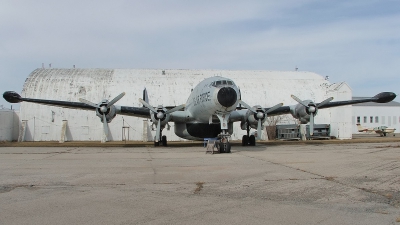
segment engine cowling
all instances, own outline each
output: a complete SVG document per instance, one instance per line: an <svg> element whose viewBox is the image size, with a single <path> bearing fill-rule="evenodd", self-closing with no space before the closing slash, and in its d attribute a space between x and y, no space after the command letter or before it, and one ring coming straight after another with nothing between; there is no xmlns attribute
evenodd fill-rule
<svg viewBox="0 0 400 225"><path fill-rule="evenodd" d="M151 112L151 121L155 124L157 125L160 120L161 126L162 127L164 127L170 120L170 114L168 113L166 108L161 106L159 106L156 108L156 112Z"/></svg>
<svg viewBox="0 0 400 225"><path fill-rule="evenodd" d="M265 121L267 117L266 118L266 114L264 110L261 106L257 105L252 107L253 111L249 110L246 113L246 115L247 121L250 127L256 129L258 128L258 122L260 118L261 120L262 125ZM253 112L254 111L256 112Z"/></svg>
<svg viewBox="0 0 400 225"><path fill-rule="evenodd" d="M318 109L315 103L310 100L305 100L301 102L305 103L303 104L296 104L290 111L293 117L297 119L303 124L310 122L310 114L314 112L314 116L317 115ZM308 107L304 106L307 105Z"/></svg>
<svg viewBox="0 0 400 225"><path fill-rule="evenodd" d="M105 106L108 104L104 104L102 103L96 110L96 116L98 116L101 120L102 123L104 123L103 118L103 114L105 114L106 122L109 123L114 119L117 114L116 109L117 108L113 105L108 108ZM104 113L102 112L105 111Z"/></svg>

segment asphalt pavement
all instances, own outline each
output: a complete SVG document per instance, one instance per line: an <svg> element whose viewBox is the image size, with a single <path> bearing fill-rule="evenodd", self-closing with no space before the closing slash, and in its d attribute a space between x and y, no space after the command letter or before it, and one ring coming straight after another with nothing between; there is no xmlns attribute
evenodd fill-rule
<svg viewBox="0 0 400 225"><path fill-rule="evenodd" d="M400 142L388 142L375 143L321 143L268 145L260 142L256 147L233 145L231 154L205 154L205 148L199 146L143 147L139 146L51 147L0 147L0 224L190 224L375 224L400 224Z"/></svg>

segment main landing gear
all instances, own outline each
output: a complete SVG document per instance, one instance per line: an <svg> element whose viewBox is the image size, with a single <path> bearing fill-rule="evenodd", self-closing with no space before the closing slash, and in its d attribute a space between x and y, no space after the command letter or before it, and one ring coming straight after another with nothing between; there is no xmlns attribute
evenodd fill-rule
<svg viewBox="0 0 400 225"><path fill-rule="evenodd" d="M256 140L254 135L243 135L242 140L242 146L255 146Z"/></svg>
<svg viewBox="0 0 400 225"><path fill-rule="evenodd" d="M154 146L157 147L155 146L160 146L160 142L162 146L167 146L167 137L164 135L162 135L162 129L160 132L161 140L156 141L156 135L154 138Z"/></svg>
<svg viewBox="0 0 400 225"><path fill-rule="evenodd" d="M255 146L256 140L255 135L249 135L250 131L250 128L247 122L247 135L243 135L242 140L242 146Z"/></svg>

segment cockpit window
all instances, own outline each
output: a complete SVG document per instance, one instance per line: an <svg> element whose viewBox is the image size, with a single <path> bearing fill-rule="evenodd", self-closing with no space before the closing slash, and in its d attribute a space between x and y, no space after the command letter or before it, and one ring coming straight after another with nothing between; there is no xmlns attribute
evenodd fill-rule
<svg viewBox="0 0 400 225"><path fill-rule="evenodd" d="M211 84L211 85L216 87L223 86L230 86L235 84L231 81L229 80L218 80L220 81L216 81Z"/></svg>

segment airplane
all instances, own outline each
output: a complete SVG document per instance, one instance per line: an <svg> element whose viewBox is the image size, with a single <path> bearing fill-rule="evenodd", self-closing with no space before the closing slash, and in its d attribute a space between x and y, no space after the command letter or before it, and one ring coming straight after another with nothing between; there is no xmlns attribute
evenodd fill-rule
<svg viewBox="0 0 400 225"><path fill-rule="evenodd" d="M386 126L380 126L372 128L363 128L358 122L357 127L359 132L365 132L370 133L374 132L378 134L382 137L382 136L386 136L386 134L391 133L393 133L393 136L395 136L394 131L397 129L393 128L390 128Z"/></svg>
<svg viewBox="0 0 400 225"><path fill-rule="evenodd" d="M154 107L150 105L146 89L143 92L143 99L138 99L144 107L135 107L114 105L126 94L123 92L110 101L105 99L96 104L84 99L79 99L80 102L76 102L42 99L24 98L14 91L5 91L2 97L10 103L28 102L74 109L90 110L94 110L103 124L103 135L108 136L108 123L118 114L150 119L156 127L156 135L154 141L154 146L167 145L167 137L162 135L162 131L171 122L175 123L174 133L181 138L192 140L204 140L208 138L217 138L219 141L215 144L221 153L231 153L230 137L233 132L233 123L240 122L241 129L247 131L247 135L243 135L242 140L242 146L255 146L256 140L255 134L250 135L250 128L257 129L257 139L261 139L263 127L263 124L269 116L273 116L286 114L290 114L304 124L310 123L310 134L313 135L314 118L317 114L318 110L326 108L368 102L386 103L392 101L397 95L392 92L382 92L370 98L355 100L331 102L333 97L327 99L319 103L315 103L311 100L302 100L293 95L290 95L298 104L283 107L283 103L279 103L272 107L266 108L259 105L251 106L241 99L241 94L239 88L232 79L219 76L215 76L203 80L193 89L185 104L177 106L165 107L161 105Z"/></svg>

